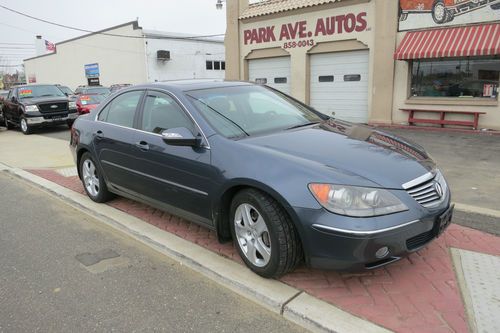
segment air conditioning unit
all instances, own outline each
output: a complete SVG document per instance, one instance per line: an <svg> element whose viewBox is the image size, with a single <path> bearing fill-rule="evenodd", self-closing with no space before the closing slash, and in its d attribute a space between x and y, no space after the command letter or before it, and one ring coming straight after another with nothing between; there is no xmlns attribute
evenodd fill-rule
<svg viewBox="0 0 500 333"><path fill-rule="evenodd" d="M162 61L166 61L170 60L170 51L164 50L158 50L157 53L157 60Z"/></svg>

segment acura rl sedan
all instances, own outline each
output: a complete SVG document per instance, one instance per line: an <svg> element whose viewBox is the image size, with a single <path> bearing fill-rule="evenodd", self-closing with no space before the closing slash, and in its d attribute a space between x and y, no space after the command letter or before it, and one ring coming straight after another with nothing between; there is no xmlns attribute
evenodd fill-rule
<svg viewBox="0 0 500 333"><path fill-rule="evenodd" d="M372 269L391 263L423 247L441 234L451 221L450 191L443 175L423 148L407 140L368 127L333 119L276 90L252 83L205 80L158 83L126 88L109 97L88 114L78 118L73 126L70 144L86 193L95 202L106 202L116 194L140 201L215 230L221 242L233 241L244 262L254 272L265 277L278 277L292 270L302 261L312 267L341 270L359 270Z"/></svg>

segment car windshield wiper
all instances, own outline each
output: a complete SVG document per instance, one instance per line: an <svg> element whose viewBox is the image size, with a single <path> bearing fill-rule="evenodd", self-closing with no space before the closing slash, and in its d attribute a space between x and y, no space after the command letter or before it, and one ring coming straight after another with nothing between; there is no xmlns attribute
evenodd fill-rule
<svg viewBox="0 0 500 333"><path fill-rule="evenodd" d="M194 97L190 95L186 95L193 99L199 102L210 109L211 110L215 112L233 124L239 129L247 136L250 136L250 134L245 131L241 126L234 121L224 115L220 112L216 110L210 106L206 103L201 100Z"/></svg>
<svg viewBox="0 0 500 333"><path fill-rule="evenodd" d="M61 96L57 96L52 94L43 94L45 95L36 96L39 97L49 97L54 96L55 97L59 97Z"/></svg>
<svg viewBox="0 0 500 333"><path fill-rule="evenodd" d="M290 128L286 128L286 130L289 130L303 127L316 124L320 123L318 122L309 122L307 123L301 124L289 127Z"/></svg>

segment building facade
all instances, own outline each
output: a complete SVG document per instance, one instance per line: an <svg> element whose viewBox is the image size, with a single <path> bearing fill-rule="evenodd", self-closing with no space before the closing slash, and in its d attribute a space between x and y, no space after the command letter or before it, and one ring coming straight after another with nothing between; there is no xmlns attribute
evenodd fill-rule
<svg viewBox="0 0 500 333"><path fill-rule="evenodd" d="M400 109L416 108L483 111L487 113L480 117L480 127L500 129L500 109L498 103L498 79L500 45L496 43L500 39L496 34L500 17L495 5L498 1L484 1L364 0L267 0L249 4L247 0L227 0L226 59L227 63L226 78L248 80L264 83L289 94L326 114L334 112L338 118L361 123L399 124L407 121L407 114ZM471 42L469 53L449 52L445 54L429 54L437 30L451 34L447 29L461 28L460 33L479 41L483 36L472 37L471 29L475 31L486 25L492 26L485 38L492 42L485 47ZM410 37L424 52L411 52L411 57L401 56L400 47L407 45ZM437 82L441 77L441 92L432 94L429 83ZM440 69L444 66L450 68L455 67L455 73ZM489 51L480 51L481 46Z"/></svg>
<svg viewBox="0 0 500 333"><path fill-rule="evenodd" d="M24 60L25 72L31 83L56 83L68 86L73 89L80 85L95 84L108 85L124 83L136 84L166 80L201 78L223 78L225 65L224 56L224 45L222 40L206 38L198 38L190 35L146 30L140 27L137 20L94 33L57 43L55 52Z"/></svg>

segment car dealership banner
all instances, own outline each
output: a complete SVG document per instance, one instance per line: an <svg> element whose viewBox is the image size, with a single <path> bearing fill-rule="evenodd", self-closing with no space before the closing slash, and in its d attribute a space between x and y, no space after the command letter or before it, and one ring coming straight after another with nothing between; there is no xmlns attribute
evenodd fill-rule
<svg viewBox="0 0 500 333"><path fill-rule="evenodd" d="M94 63L92 64L88 64L84 65L85 73L86 77L89 78L98 78L100 74L99 71L99 67L98 63Z"/></svg>
<svg viewBox="0 0 500 333"><path fill-rule="evenodd" d="M434 0L399 0L400 9L399 22L399 31L422 29L445 26L461 25L477 23L496 21L500 20L500 0L442 0L438 1Z"/></svg>

